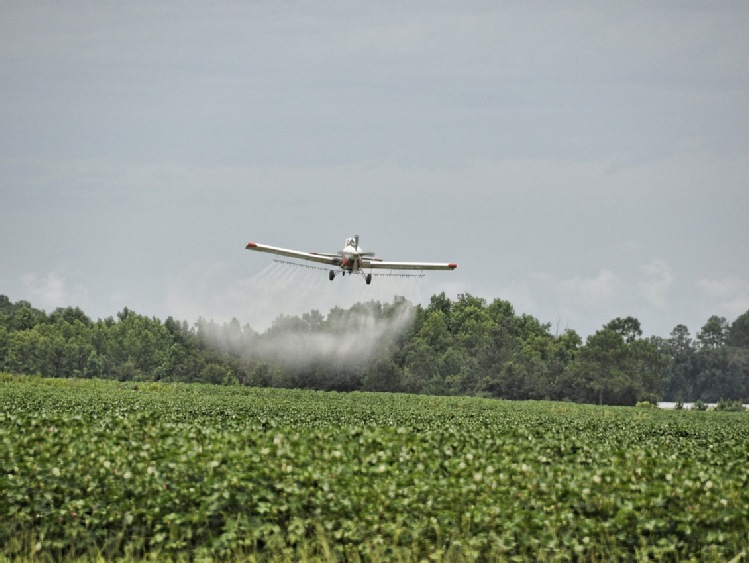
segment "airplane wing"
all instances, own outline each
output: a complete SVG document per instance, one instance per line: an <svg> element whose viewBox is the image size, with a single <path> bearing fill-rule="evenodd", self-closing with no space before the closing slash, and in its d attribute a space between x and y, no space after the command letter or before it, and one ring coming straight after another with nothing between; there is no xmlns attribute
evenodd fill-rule
<svg viewBox="0 0 749 563"><path fill-rule="evenodd" d="M264 252L320 263L337 266L341 265L341 260L340 256L331 254L323 254L304 252L250 242L246 245L246 249L255 251Z"/></svg>
<svg viewBox="0 0 749 563"><path fill-rule="evenodd" d="M458 267L456 263L437 263L415 262L390 262L378 260L364 260L362 264L362 268L382 269L407 270L453 270Z"/></svg>

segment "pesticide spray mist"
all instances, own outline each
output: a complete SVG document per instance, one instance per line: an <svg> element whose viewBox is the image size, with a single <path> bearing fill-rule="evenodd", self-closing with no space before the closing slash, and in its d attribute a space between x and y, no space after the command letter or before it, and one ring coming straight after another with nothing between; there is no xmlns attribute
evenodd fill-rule
<svg viewBox="0 0 749 563"><path fill-rule="evenodd" d="M398 278L378 277L368 286L359 276L337 278L332 283L324 272L272 263L254 276L221 293L227 301L235 306L233 318L256 319L243 329L237 319L221 326L208 322L199 330L213 345L240 358L245 368L251 372L259 365L279 366L287 373L362 372L374 358L387 356L394 342L413 322L415 307L410 299L419 298L418 278ZM295 382L304 385L304 380Z"/></svg>
<svg viewBox="0 0 749 563"><path fill-rule="evenodd" d="M314 312L303 316L300 322L291 318L281 319L255 341L258 357L279 361L285 365L297 368L313 365L334 368L344 367L348 365L359 365L371 359L377 352L385 350L413 320L415 308L405 299L396 299L392 303L383 305L378 302L360 303L347 310L334 308L324 320Z"/></svg>

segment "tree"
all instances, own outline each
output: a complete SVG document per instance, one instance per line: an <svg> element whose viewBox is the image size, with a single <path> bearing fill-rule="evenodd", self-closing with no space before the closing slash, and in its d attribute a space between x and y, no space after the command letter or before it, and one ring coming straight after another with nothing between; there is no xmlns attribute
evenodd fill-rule
<svg viewBox="0 0 749 563"><path fill-rule="evenodd" d="M560 400L565 398L565 390L564 385L566 372L575 359L583 343L581 336L574 330L568 328L560 335L554 339L550 358L547 360L548 366L546 381L543 391L540 397L547 400Z"/></svg>
<svg viewBox="0 0 749 563"><path fill-rule="evenodd" d="M198 381L339 390L404 391L435 394L478 394L517 399L559 399L612 404L632 404L639 400L657 401L665 391L670 398L685 400L749 400L749 310L729 327L722 317L712 316L693 341L686 326L676 325L669 338L643 338L638 319L618 316L585 341L571 329L560 336L550 334L550 326L527 314L516 315L511 303L497 298L489 304L482 298L463 293L452 301L442 293L432 297L427 307L413 306L401 297L387 305L374 301L358 303L347 309L335 306L325 318L316 309L300 317L280 316L263 335L234 319L222 325L199 318L194 330L170 317L164 322L140 315L126 307L114 317L93 322L77 307L58 308L49 316L24 301L14 303L0 295L0 370L56 377L105 377L131 380ZM288 344L288 336L324 338L343 352L331 362L316 352L320 345L295 350L294 361L266 344L280 335ZM344 341L355 332L378 328L396 327L377 340L373 351L353 354Z"/></svg>
<svg viewBox="0 0 749 563"><path fill-rule="evenodd" d="M366 391L395 392L402 390L402 371L394 361L390 358L379 358L369 364L362 382L362 390Z"/></svg>
<svg viewBox="0 0 749 563"><path fill-rule="evenodd" d="M749 310L738 317L730 326L726 340L726 344L730 346L744 348L749 348Z"/></svg>
<svg viewBox="0 0 749 563"><path fill-rule="evenodd" d="M63 322L69 324L74 324L75 322L79 322L89 328L92 324L91 319L78 307L68 307L66 308L57 308L50 316L50 321L55 322Z"/></svg>
<svg viewBox="0 0 749 563"><path fill-rule="evenodd" d="M437 352L443 353L452 346L453 340L448 327L447 318L442 309L428 312L419 332L419 337L424 339L427 344Z"/></svg>
<svg viewBox="0 0 749 563"><path fill-rule="evenodd" d="M742 348L724 346L717 348L710 348L700 349L696 355L696 380L695 389L697 397L707 402L715 402L721 399L728 400L749 400L749 350Z"/></svg>
<svg viewBox="0 0 749 563"><path fill-rule="evenodd" d="M18 305L16 309L11 316L10 321L10 328L15 331L21 331L33 329L36 325L46 322L46 316L44 313L33 308L28 303L21 301Z"/></svg>
<svg viewBox="0 0 749 563"><path fill-rule="evenodd" d="M100 378L104 376L103 367L103 362L95 350L91 350L87 359L86 362L83 373L83 377L90 378Z"/></svg>
<svg viewBox="0 0 749 563"><path fill-rule="evenodd" d="M224 365L213 363L211 363L202 368L200 380L203 382L224 385L235 385L239 383L235 375Z"/></svg>
<svg viewBox="0 0 749 563"><path fill-rule="evenodd" d="M627 344L634 342L638 338L642 336L642 331L640 323L636 318L629 316L625 318L618 317L609 322L606 326L607 328L623 337Z"/></svg>
<svg viewBox="0 0 749 563"><path fill-rule="evenodd" d="M682 324L677 324L670 334L670 338L668 341L669 350L673 356L687 355L690 354L694 351L694 343L690 335L689 328Z"/></svg>
<svg viewBox="0 0 749 563"><path fill-rule="evenodd" d="M659 351L654 342L638 338L641 333L638 320L628 316L626 319L616 319L588 338L586 344L578 353L565 374L565 380L569 387L566 391L572 400L602 404L633 405L640 400L657 401L662 397L667 365L667 360Z"/></svg>
<svg viewBox="0 0 749 563"><path fill-rule="evenodd" d="M695 343L691 337L688 329L684 324L679 324L671 331L669 339L654 342L664 357L668 358L667 376L664 395L666 399L682 401L692 401L698 397L696 387L697 382L696 353L697 349Z"/></svg>
<svg viewBox="0 0 749 563"><path fill-rule="evenodd" d="M433 313L438 311L442 311L449 328L450 316L452 309L452 303L450 299L446 297L445 291L440 293L439 295L433 295L430 299L430 303L427 309L427 313Z"/></svg>
<svg viewBox="0 0 749 563"><path fill-rule="evenodd" d="M404 391L415 393L421 393L434 392L437 394L442 391L441 386L436 383L436 368L438 360L438 355L428 344L423 338L417 337L409 342L405 348L404 381L403 379Z"/></svg>
<svg viewBox="0 0 749 563"><path fill-rule="evenodd" d="M701 348L720 348L725 342L726 335L728 331L728 326L725 318L714 315L710 317L697 336L697 340L699 341Z"/></svg>
<svg viewBox="0 0 749 563"><path fill-rule="evenodd" d="M636 404L636 392L627 367L628 356L625 338L622 334L611 328L607 327L589 337L581 354L580 361L581 371L589 389L593 392L597 404Z"/></svg>
<svg viewBox="0 0 749 563"><path fill-rule="evenodd" d="M302 320L306 327L310 332L315 332L321 330L324 325L325 319L317 309L314 309L308 313L303 314Z"/></svg>

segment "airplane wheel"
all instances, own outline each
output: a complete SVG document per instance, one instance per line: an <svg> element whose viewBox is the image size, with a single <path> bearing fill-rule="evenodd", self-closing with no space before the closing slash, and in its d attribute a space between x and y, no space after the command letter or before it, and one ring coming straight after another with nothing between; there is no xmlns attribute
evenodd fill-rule
<svg viewBox="0 0 749 563"><path fill-rule="evenodd" d="M333 281L335 277L335 273L334 271L330 271L329 274L329 280L332 281Z"/></svg>
<svg viewBox="0 0 749 563"><path fill-rule="evenodd" d="M366 278L365 279L366 284L369 285L371 282L372 278L372 274L367 274Z"/></svg>

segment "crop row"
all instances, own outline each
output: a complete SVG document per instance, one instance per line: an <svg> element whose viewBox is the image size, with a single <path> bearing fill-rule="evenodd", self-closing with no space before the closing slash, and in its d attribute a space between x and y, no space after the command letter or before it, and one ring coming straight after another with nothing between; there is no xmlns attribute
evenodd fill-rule
<svg viewBox="0 0 749 563"><path fill-rule="evenodd" d="M331 558L534 558L689 557L723 559L739 555L749 543L749 458L749 417L739 413L666 412L648 409L594 407L555 403L521 403L478 399L356 393L348 394L185 385L142 385L76 380L51 380L6 376L0 382L3 409L0 415L2 554L11 557L47 554L56 558L97 553L107 557L198 554L227 557L243 554L261 557L307 551Z"/></svg>

